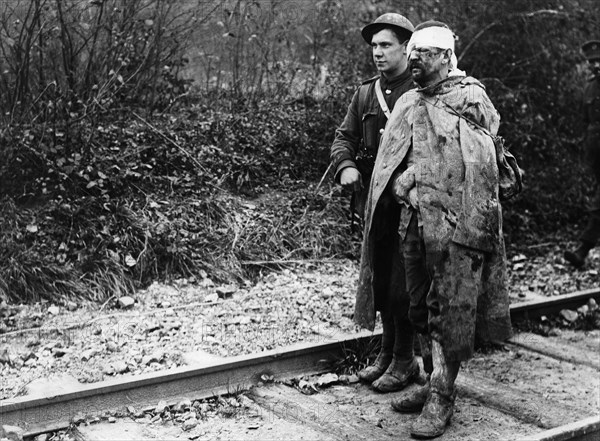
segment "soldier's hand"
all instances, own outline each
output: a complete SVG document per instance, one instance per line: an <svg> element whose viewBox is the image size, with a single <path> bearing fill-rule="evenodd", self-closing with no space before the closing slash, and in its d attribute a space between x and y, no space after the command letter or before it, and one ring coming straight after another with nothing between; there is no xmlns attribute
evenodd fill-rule
<svg viewBox="0 0 600 441"><path fill-rule="evenodd" d="M351 190L358 191L362 189L362 178L360 172L355 168L351 167L347 167L342 170L340 176L340 183L343 187Z"/></svg>

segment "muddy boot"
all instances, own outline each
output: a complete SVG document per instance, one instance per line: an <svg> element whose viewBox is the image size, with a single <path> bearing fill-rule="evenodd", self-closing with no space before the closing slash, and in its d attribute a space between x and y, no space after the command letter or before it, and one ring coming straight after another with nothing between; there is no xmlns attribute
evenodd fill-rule
<svg viewBox="0 0 600 441"><path fill-rule="evenodd" d="M421 411L430 393L430 384L428 380L425 385L417 387L410 392L392 400L391 405L394 410L401 413L415 413Z"/></svg>
<svg viewBox="0 0 600 441"><path fill-rule="evenodd" d="M566 251L564 254L564 258L570 263L577 268L583 267L586 258L589 252L594 246L588 242L582 241L578 248L573 251Z"/></svg>
<svg viewBox="0 0 600 441"><path fill-rule="evenodd" d="M413 349L414 341L414 333L409 320L394 316L395 330L395 342L393 350L393 358L391 363L383 375L373 382L372 387L378 391L384 393L401 390L418 378L420 371L418 363L414 355Z"/></svg>
<svg viewBox="0 0 600 441"><path fill-rule="evenodd" d="M390 364L393 357L394 337L394 326L392 314L387 314L381 313L382 324L383 326L381 348L379 353L374 363L366 367L358 372L358 376L361 381L367 383L371 383L380 377L386 370Z"/></svg>
<svg viewBox="0 0 600 441"><path fill-rule="evenodd" d="M433 369L432 364L431 343L427 335L418 334L417 336L420 344L420 351L422 355L424 368L426 376L426 380L425 384L391 401L391 405L394 410L403 413L407 413L420 412L422 409L426 401L430 391L430 377Z"/></svg>
<svg viewBox="0 0 600 441"><path fill-rule="evenodd" d="M460 367L460 362L447 360L440 344L435 339L432 343L433 372L430 383L431 386L429 395L418 418L413 424L411 428L411 437L422 439L428 439L438 437L444 433L453 413L455 397L454 383Z"/></svg>

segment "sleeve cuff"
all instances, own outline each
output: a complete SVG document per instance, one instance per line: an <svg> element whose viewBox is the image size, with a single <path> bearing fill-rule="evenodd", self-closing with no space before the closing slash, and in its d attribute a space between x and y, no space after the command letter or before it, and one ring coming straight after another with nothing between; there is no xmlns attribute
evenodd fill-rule
<svg viewBox="0 0 600 441"><path fill-rule="evenodd" d="M342 160L339 164L337 168L334 177L335 182L339 182L339 176L342 170L346 168L352 167L353 168L357 168L356 163L349 159L345 159L347 160Z"/></svg>

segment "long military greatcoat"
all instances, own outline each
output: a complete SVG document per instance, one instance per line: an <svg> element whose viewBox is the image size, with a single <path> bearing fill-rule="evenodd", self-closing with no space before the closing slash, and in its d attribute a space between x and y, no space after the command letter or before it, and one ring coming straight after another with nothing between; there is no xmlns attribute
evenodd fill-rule
<svg viewBox="0 0 600 441"><path fill-rule="evenodd" d="M376 161L366 209L363 251L359 284L359 297L355 311L355 321L366 327L372 327L374 320L369 307L372 302L369 292L371 282L372 243L375 235L373 217L379 200L386 192L393 175L404 168L404 161L413 141L423 141L412 136L428 136L427 140L441 146L447 145L461 153L461 164L456 164L456 157L449 158L449 162L431 162L416 175L419 194L419 205L423 223L423 237L427 249L442 252L450 242L485 253L480 291L477 300L477 336L484 340L502 340L510 335L509 303L506 279L506 263L502 227L502 216L498 193L498 173L494 144L492 138L452 112L447 105L482 125L495 134L499 124L499 118L480 82L470 77L453 77L428 89L409 91L398 100L385 131ZM427 121L420 121L428 127L428 133L412 133L417 113ZM406 225L402 224L399 227L402 238Z"/></svg>

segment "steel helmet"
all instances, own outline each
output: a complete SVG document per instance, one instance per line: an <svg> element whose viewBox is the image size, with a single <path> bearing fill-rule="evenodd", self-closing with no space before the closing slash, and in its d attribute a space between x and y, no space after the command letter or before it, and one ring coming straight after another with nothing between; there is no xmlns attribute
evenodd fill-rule
<svg viewBox="0 0 600 441"><path fill-rule="evenodd" d="M600 40L592 40L586 42L581 46L581 50L583 54L587 60L592 61L600 59Z"/></svg>
<svg viewBox="0 0 600 441"><path fill-rule="evenodd" d="M383 29L392 27L400 34L406 36L405 40L408 40L414 31L414 25L405 17L396 13L386 13L376 18L372 23L371 23L362 28L361 34L365 41L370 44L373 35Z"/></svg>

